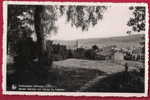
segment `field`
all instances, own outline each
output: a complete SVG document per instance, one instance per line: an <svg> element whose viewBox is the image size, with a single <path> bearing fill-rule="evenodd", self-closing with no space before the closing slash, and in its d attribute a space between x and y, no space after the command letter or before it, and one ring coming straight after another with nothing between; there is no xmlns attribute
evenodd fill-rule
<svg viewBox="0 0 150 100"><path fill-rule="evenodd" d="M75 68L73 69L78 68L87 69L91 70L90 69L101 71L107 74L113 74L119 72L121 72L125 70L125 67L124 66L126 62L129 64L129 71L130 71L138 69L134 66L142 64L140 62L132 61L120 61L120 63L115 62L111 60L102 60L104 61L100 60L102 61L96 60L91 60L75 59L66 59L68 60L58 61L53 62L54 66L54 67L59 68L63 67L66 68Z"/></svg>
<svg viewBox="0 0 150 100"><path fill-rule="evenodd" d="M50 69L50 66L48 72L47 77L46 77L41 74L38 75L35 70L31 70L26 72L22 72L23 75L25 75L23 80L22 81L23 84L42 84L49 85L56 88L56 93L58 88L59 91L60 89L65 92L69 91L71 92L80 91L84 91L103 92L143 92L144 88L144 75L136 71L139 69L134 66L137 65L141 64L141 63L133 61L128 61L128 63L130 63L129 70L128 74L127 72L126 74L124 64L127 60L119 64L112 61L103 61L76 59L65 59L67 60L59 61L55 61L54 60L53 65ZM13 78L13 74L11 73L15 70L13 70L12 66L8 66L8 69L7 73L8 77L7 80L8 90L11 90L11 85L15 79ZM135 83L139 83L137 84L135 86Z"/></svg>

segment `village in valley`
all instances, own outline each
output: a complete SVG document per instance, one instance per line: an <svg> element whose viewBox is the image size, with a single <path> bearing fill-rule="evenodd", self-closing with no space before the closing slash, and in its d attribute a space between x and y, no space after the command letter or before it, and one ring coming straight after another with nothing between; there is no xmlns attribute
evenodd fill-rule
<svg viewBox="0 0 150 100"><path fill-rule="evenodd" d="M85 54L86 51L91 50L91 53L94 53L88 58L87 56L87 59L100 60L121 60L119 61L125 60L142 61L144 61L145 45L145 43L143 39L144 38L144 34L138 36L134 35L133 36L133 37L137 37L138 41L136 40L132 47L129 43L122 43L123 46L120 45L122 44L115 43L111 45L111 42L110 44L106 44L104 40L103 44L98 43L94 43L95 42L93 38L93 43L92 42L84 43L86 40L82 40L66 41L56 41L58 40L51 41L53 42L49 41L47 42L52 42L50 43L54 48L58 48L57 49L53 51L61 51L60 56L60 57L57 57L61 59L62 57L61 58L61 53L65 51L70 50L72 54L69 55L74 55L73 57L81 56ZM132 36L126 36L124 41L129 40L129 41L134 42L134 39L131 41L132 38L129 38L132 37ZM79 54L77 54L79 52L83 52ZM98 41L98 39L94 39L97 41ZM89 56L90 56L90 52L89 51ZM117 42L121 42L121 39L120 41ZM116 46L118 45L119 47ZM122 38L124 38L123 36ZM77 55L75 55L76 53ZM92 57L93 55L93 59ZM138 42L140 43L137 43ZM65 57L65 54L64 55Z"/></svg>

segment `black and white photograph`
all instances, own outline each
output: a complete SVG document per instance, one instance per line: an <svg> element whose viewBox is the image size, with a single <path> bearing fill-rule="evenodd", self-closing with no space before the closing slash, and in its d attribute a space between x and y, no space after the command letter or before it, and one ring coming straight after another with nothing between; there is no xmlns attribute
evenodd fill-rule
<svg viewBox="0 0 150 100"><path fill-rule="evenodd" d="M140 97L148 95L148 7L146 3L104 3L100 2L94 3L82 2L49 2L5 1L3 4L4 8L3 13L4 27L3 40L3 93L7 95L44 95L83 96L116 96L129 97L133 96Z"/></svg>

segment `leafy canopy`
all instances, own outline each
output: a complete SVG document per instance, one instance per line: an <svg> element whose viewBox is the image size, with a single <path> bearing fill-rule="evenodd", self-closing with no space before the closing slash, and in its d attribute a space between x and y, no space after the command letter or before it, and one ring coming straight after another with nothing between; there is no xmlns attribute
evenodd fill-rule
<svg viewBox="0 0 150 100"><path fill-rule="evenodd" d="M128 26L132 27L132 31L137 32L145 31L145 25L146 21L145 16L146 11L145 13L146 8L142 6L137 6L135 7L129 7L129 9L133 11L133 15L129 20L127 24ZM131 31L126 32L129 33L131 33Z"/></svg>
<svg viewBox="0 0 150 100"><path fill-rule="evenodd" d="M79 28L80 27L83 31L88 30L89 27L91 26L95 26L98 22L99 19L100 21L103 17L103 15L104 11L108 8L105 6L66 6L60 5L62 6L51 5L47 5L49 6L42 6L43 8L43 10L38 12L41 13L40 18L41 16L41 20L40 20L44 29L43 29L46 34L51 33L51 31L57 32L58 27L56 27L55 23L61 16L65 15L67 20L66 21L71 23L71 25L77 27L75 28ZM24 28L26 28L26 31L29 27L30 29L30 30L34 31L34 18L33 16L35 12L35 8L39 6L33 5L9 5L8 10L8 25L10 28L10 30L14 29L16 30Z"/></svg>
<svg viewBox="0 0 150 100"><path fill-rule="evenodd" d="M108 8L105 6L79 6L77 5L69 6L59 5L61 6L55 5L49 5L45 6L39 5L8 5L8 25L7 23L8 31L7 35L8 39L8 45L15 47L14 45L15 45L18 39L21 39L25 37L26 36L30 37L33 33L35 33L37 37L37 34L41 34L43 35L39 35L44 37L53 32L53 33L57 33L58 27L56 26L56 22L61 16L65 16L66 17L66 21L71 24L72 27L81 28L83 32L84 31L88 31L88 30L90 26L94 26L99 22L97 21L102 20L104 11ZM40 28L41 32L36 33L35 19L36 17L40 17L40 20L37 22L41 24ZM37 16L34 15L37 14ZM43 9L38 9L41 8Z"/></svg>

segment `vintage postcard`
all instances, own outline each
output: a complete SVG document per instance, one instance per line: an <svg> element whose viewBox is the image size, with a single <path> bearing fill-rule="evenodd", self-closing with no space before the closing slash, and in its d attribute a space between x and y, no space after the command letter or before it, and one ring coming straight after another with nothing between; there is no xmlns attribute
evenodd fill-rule
<svg viewBox="0 0 150 100"><path fill-rule="evenodd" d="M144 97L148 95L148 17L148 5L145 3L124 3L90 2L92 3L84 2L44 2L10 1L5 1L3 4L3 19L4 23L3 28L4 29L3 36L3 94L8 95L42 95L57 96L61 95L66 96L108 96L131 97Z"/></svg>

